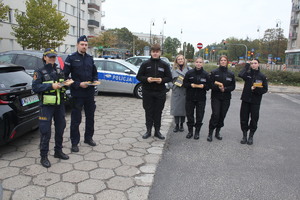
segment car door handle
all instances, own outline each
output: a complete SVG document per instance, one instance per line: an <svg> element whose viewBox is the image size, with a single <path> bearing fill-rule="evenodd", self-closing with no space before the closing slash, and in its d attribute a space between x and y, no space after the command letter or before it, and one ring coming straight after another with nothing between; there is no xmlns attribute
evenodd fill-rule
<svg viewBox="0 0 300 200"><path fill-rule="evenodd" d="M106 74L105 77L110 78L112 76L110 74Z"/></svg>

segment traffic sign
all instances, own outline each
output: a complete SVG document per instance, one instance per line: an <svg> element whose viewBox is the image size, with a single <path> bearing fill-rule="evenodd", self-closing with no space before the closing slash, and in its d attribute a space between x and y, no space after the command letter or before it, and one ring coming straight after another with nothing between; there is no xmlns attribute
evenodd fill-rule
<svg viewBox="0 0 300 200"><path fill-rule="evenodd" d="M197 46L198 49L202 49L203 45L202 43L198 43Z"/></svg>

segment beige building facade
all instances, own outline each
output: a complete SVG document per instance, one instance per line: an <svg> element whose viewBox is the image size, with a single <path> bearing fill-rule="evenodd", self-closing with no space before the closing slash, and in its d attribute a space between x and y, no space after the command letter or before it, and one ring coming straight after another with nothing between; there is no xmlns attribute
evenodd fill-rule
<svg viewBox="0 0 300 200"><path fill-rule="evenodd" d="M101 19L106 15L102 9L102 4L106 0L52 0L53 4L57 5L58 12L62 13L67 20L70 25L68 35L64 39L63 45L57 48L57 51L61 53L71 53L76 51L76 45L77 39L79 35L86 35L89 39L99 34L101 30L105 28L101 24ZM26 10L25 0L3 0L4 5L8 5L10 9L8 15L8 20L0 22L0 39L1 37L0 44L1 47L0 52L12 50L22 50L22 48L17 42L15 37L11 33L13 32L12 25L17 25L15 16L16 10L25 14ZM94 55L96 52L94 49L90 48L89 53Z"/></svg>

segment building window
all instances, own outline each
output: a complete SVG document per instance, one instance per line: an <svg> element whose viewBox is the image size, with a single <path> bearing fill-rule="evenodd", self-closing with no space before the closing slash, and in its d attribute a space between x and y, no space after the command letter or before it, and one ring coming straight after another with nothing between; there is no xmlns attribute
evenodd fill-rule
<svg viewBox="0 0 300 200"><path fill-rule="evenodd" d="M84 28L81 28L80 31L81 35L85 35Z"/></svg>
<svg viewBox="0 0 300 200"><path fill-rule="evenodd" d="M69 29L69 34L71 35L75 35L76 33L76 27L71 25Z"/></svg>
<svg viewBox="0 0 300 200"><path fill-rule="evenodd" d="M71 52L74 52L75 50L75 45L71 45L70 48Z"/></svg>
<svg viewBox="0 0 300 200"><path fill-rule="evenodd" d="M73 6L71 6L71 13L70 14L74 16L76 15L76 8Z"/></svg>
<svg viewBox="0 0 300 200"><path fill-rule="evenodd" d="M81 14L80 18L84 20L85 18L85 12L82 10L81 9L80 16Z"/></svg>
<svg viewBox="0 0 300 200"><path fill-rule="evenodd" d="M68 10L68 5L69 4L65 3L65 10L66 14Z"/></svg>
<svg viewBox="0 0 300 200"><path fill-rule="evenodd" d="M291 47L292 45L292 48L294 48L296 47L296 40L293 40L292 43Z"/></svg>
<svg viewBox="0 0 300 200"><path fill-rule="evenodd" d="M61 7L60 3L61 5L61 1L59 0L58 0L57 6L57 10L59 10L60 12Z"/></svg>
<svg viewBox="0 0 300 200"><path fill-rule="evenodd" d="M11 50L15 49L14 48L14 40L13 39L9 39L10 43Z"/></svg>
<svg viewBox="0 0 300 200"><path fill-rule="evenodd" d="M11 9L9 9L8 15L8 19L9 23L12 23L13 18L12 20L13 13L13 10Z"/></svg>

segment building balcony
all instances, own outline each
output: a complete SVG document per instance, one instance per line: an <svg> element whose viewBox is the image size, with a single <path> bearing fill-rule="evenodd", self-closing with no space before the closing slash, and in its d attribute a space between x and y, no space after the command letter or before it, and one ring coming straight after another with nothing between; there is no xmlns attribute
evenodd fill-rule
<svg viewBox="0 0 300 200"><path fill-rule="evenodd" d="M88 27L91 28L98 28L100 23L98 23L100 22L92 19L89 19L88 22Z"/></svg>
<svg viewBox="0 0 300 200"><path fill-rule="evenodd" d="M298 26L299 22L299 20L294 19L290 21L292 22L290 23L292 27L293 26Z"/></svg>
<svg viewBox="0 0 300 200"><path fill-rule="evenodd" d="M292 32L291 34L290 32L289 38L292 39L297 39L297 32Z"/></svg>
<svg viewBox="0 0 300 200"><path fill-rule="evenodd" d="M99 12L100 10L100 6L99 6L95 3L88 3L88 10L92 12Z"/></svg>
<svg viewBox="0 0 300 200"><path fill-rule="evenodd" d="M296 5L292 7L292 11L295 12L299 12L300 10L300 6L298 5Z"/></svg>

